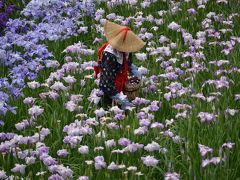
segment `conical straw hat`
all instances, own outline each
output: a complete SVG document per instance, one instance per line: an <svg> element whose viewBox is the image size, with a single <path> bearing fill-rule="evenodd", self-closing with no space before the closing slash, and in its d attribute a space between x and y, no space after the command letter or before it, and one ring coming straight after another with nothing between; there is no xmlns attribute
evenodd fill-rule
<svg viewBox="0 0 240 180"><path fill-rule="evenodd" d="M145 43L135 34L131 31L128 27L119 25L115 23L108 21L106 21L104 25L104 31L106 38L108 42L111 46L119 51L124 52L135 52L139 50L144 47Z"/></svg>

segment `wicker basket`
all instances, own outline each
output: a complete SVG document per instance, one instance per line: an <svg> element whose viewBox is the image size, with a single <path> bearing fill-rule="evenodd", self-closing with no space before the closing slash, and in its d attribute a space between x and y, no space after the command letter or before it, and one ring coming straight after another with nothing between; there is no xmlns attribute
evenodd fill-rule
<svg viewBox="0 0 240 180"><path fill-rule="evenodd" d="M138 78L134 77L130 77L126 83L124 89L124 93L126 96L127 94L128 100L132 101L133 100L139 95L139 90L141 85L141 81Z"/></svg>

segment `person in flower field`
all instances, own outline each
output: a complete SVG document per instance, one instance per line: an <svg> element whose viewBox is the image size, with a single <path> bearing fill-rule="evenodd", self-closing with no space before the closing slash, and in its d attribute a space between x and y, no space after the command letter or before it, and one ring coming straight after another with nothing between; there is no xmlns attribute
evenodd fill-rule
<svg viewBox="0 0 240 180"><path fill-rule="evenodd" d="M106 21L104 25L104 31L107 41L107 42L100 47L98 51L98 65L94 67L95 77L100 77L99 88L104 92L103 99L103 106L111 104L112 100L116 100L121 106L121 108L125 110L129 106L134 106L129 101L122 93L124 89L125 84L128 79L128 74L130 73L136 77L140 80L141 78L141 74L136 66L132 62L132 53L138 51L144 47L145 43L135 34L131 31L129 27L119 25L110 21Z"/></svg>

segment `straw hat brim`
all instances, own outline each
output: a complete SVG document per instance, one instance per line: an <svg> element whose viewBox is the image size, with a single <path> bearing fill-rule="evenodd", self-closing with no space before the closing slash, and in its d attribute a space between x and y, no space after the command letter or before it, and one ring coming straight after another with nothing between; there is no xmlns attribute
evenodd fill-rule
<svg viewBox="0 0 240 180"><path fill-rule="evenodd" d="M111 46L119 51L124 52L134 52L138 51L144 47L145 46L145 42L144 42L135 34L130 30L128 30L127 35L125 41L124 38L125 31L119 32L125 27L109 21L106 21L104 25L104 31L106 38L108 42Z"/></svg>

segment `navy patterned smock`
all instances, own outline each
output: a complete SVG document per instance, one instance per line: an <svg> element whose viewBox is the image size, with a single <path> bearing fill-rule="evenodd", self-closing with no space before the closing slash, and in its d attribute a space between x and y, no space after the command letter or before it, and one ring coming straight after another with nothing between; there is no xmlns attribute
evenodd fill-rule
<svg viewBox="0 0 240 180"><path fill-rule="evenodd" d="M122 70L123 66L124 63L120 64L117 60L116 56L110 52L104 51L103 54L101 63L98 65L101 67L102 71L100 77L100 81L99 85L100 89L104 92L105 95L112 96L117 95L115 94L119 93L115 84L115 81L117 73ZM132 63L132 55L130 52L128 60L129 63L128 66L130 67Z"/></svg>

